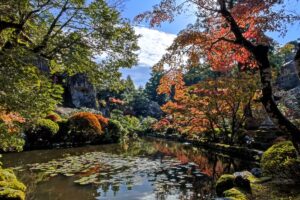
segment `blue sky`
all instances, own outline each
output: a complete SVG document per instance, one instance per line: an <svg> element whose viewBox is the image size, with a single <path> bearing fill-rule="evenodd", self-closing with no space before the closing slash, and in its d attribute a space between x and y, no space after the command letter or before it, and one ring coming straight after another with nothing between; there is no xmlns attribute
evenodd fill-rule
<svg viewBox="0 0 300 200"><path fill-rule="evenodd" d="M142 86L148 81L150 77L151 69L152 65L156 63L165 52L165 50L172 42L178 32L186 27L189 23L193 23L194 19L192 15L182 15L177 17L174 22L170 23L164 23L159 27L154 28L150 28L147 23L141 24L133 24L137 33L141 35L139 42L141 49L138 53L139 53L139 61L138 65L130 69L121 69L124 78L130 75L134 82L137 87ZM144 11L151 10L152 6L159 2L161 0L127 0L125 4L123 9L122 16L129 19L133 21L134 17ZM284 44L290 41L295 39L300 38L300 23L288 26L288 31L285 37L281 37L278 33L269 33L267 34L273 38L281 44ZM288 0L287 9L290 10L295 10L295 8L299 7L300 3L297 3L297 0Z"/></svg>

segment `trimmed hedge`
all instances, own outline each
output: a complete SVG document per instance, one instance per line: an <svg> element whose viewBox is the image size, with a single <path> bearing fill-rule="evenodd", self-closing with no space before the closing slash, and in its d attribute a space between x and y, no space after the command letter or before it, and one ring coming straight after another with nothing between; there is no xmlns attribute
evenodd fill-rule
<svg viewBox="0 0 300 200"><path fill-rule="evenodd" d="M55 135L59 130L59 125L55 122L49 119L40 119L36 121L35 125L28 130L26 131L27 141L28 142L30 146L47 146L51 144L52 140Z"/></svg>
<svg viewBox="0 0 300 200"><path fill-rule="evenodd" d="M79 112L81 113L77 113L70 117L68 121L70 130L70 134L74 142L81 143L92 142L95 140L99 140L99 136L100 137L104 135L104 127L107 122L106 120L107 119L102 116L87 112Z"/></svg>

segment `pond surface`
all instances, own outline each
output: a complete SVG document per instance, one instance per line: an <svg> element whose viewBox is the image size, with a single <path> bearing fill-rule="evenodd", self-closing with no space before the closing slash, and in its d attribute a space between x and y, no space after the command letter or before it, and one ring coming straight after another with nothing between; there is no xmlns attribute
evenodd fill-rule
<svg viewBox="0 0 300 200"><path fill-rule="evenodd" d="M19 153L5 154L2 160L5 166L14 168L18 176L27 186L27 200L86 200L99 199L148 200L157 199L161 200L168 199L211 199L215 196L214 189L214 185L219 176L225 173L230 173L235 171L248 170L256 166L255 163L250 163L245 160L234 159L224 155L218 155L203 149L196 148L190 145L156 139L146 138L126 144L114 144L64 149L40 150Z"/></svg>

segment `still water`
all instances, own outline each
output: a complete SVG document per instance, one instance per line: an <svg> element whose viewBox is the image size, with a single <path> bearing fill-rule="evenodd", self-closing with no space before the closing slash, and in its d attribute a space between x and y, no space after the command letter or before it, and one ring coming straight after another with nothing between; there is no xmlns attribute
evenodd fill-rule
<svg viewBox="0 0 300 200"><path fill-rule="evenodd" d="M256 166L256 164L224 155L220 155L185 144L157 139L146 138L126 144L114 144L64 149L40 150L8 154L4 155L2 160L6 167L13 167L19 177L27 186L27 200L89 200L96 199L149 200L160 200L211 199L215 196L214 185L219 176L225 173L230 173L235 171L248 170Z"/></svg>

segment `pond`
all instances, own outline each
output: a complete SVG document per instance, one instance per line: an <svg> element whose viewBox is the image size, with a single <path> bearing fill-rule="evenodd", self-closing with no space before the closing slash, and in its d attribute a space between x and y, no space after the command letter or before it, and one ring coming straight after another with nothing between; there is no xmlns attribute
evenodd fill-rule
<svg viewBox="0 0 300 200"><path fill-rule="evenodd" d="M219 155L212 152L194 147L188 144L184 144L157 139L149 138L145 138L125 144L113 144L63 149L39 150L18 153L4 154L2 160L6 167L13 167L19 177L27 186L27 200L77 200L108 199L148 200L157 199L161 200L168 199L210 199L215 196L214 185L219 176L225 173L231 173L235 171L248 170L256 166L256 164L224 155Z"/></svg>

